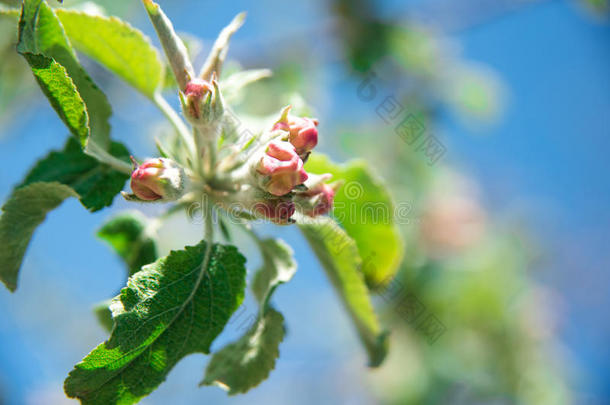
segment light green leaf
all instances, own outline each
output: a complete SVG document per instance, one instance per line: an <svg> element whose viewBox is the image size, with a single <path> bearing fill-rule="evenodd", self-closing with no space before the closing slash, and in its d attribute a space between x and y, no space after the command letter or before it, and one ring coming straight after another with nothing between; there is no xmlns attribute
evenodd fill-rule
<svg viewBox="0 0 610 405"><path fill-rule="evenodd" d="M72 80L67 74L65 68L54 60L45 56L27 53L22 54L29 64L35 77L43 92L59 116L75 137L85 144L89 135L88 123L89 119L84 102L80 96L77 89Z"/></svg>
<svg viewBox="0 0 610 405"><path fill-rule="evenodd" d="M71 188L59 183L33 183L14 191L9 199L2 208L3 213L0 219L0 279L11 292L16 289L19 269L29 242L37 226L43 222L48 212L60 205L65 199L76 194Z"/></svg>
<svg viewBox="0 0 610 405"><path fill-rule="evenodd" d="M56 13L61 22L68 37L75 48L98 62L125 80L131 85L153 100L156 91L162 86L164 77L164 67L155 48L143 33L125 22L115 17L108 17L93 15L78 11L57 8Z"/></svg>
<svg viewBox="0 0 610 405"><path fill-rule="evenodd" d="M64 115L67 108L58 108L64 100L71 100L79 96L85 104L88 122L77 130L69 125L69 129L78 136L86 153L124 173L130 173L131 169L129 164L114 157L109 151L111 144L109 135L110 131L109 119L112 112L106 97L90 78L80 64L64 32L62 25L52 9L42 0L24 0L19 25L19 40L17 46L18 52L23 55L29 63L42 60L31 55L37 55L51 59L64 68L67 76L71 79L77 91L71 90L75 94L70 98L50 98L51 103L65 123ZM46 88L48 80L43 81L37 80L45 95L57 94Z"/></svg>
<svg viewBox="0 0 610 405"><path fill-rule="evenodd" d="M103 225L103 227L98 231L97 236L106 241L126 263L130 277L144 266L151 263L157 259L157 251L155 239L153 238L150 221L138 211L132 211L117 215Z"/></svg>
<svg viewBox="0 0 610 405"><path fill-rule="evenodd" d="M241 99L244 88L255 82L271 76L272 72L268 69L257 69L253 70L246 70L235 72L220 82L220 86L225 102L231 104L236 102Z"/></svg>
<svg viewBox="0 0 610 405"><path fill-rule="evenodd" d="M255 296L263 308L267 308L270 297L277 286L291 280L297 269L297 265L293 257L293 252L290 246L279 239L265 239L260 242L260 248L263 258L263 264L254 276L252 284L252 290Z"/></svg>
<svg viewBox="0 0 610 405"><path fill-rule="evenodd" d="M221 70L229 48L229 42L234 33L243 25L246 15L244 11L235 16L231 22L225 27L224 27L215 41L213 46L198 76L206 80L210 80L214 71L220 79Z"/></svg>
<svg viewBox="0 0 610 405"><path fill-rule="evenodd" d="M330 173L334 176L332 180L343 180L343 185L336 194L333 215L345 230L349 236L355 240L360 256L367 264L362 269L368 286L373 289L379 287L393 277L399 266L404 253L403 243L398 227L395 223L395 207L389 194L380 180L373 175L367 164L363 161L353 161L343 165L333 164L328 157L320 154L312 154L305 167L308 172L319 174Z"/></svg>
<svg viewBox="0 0 610 405"><path fill-rule="evenodd" d="M186 46L182 40L176 33L170 20L165 14L158 4L151 0L142 0L151 21L156 31L169 63L180 90L184 91L186 85L195 75Z"/></svg>
<svg viewBox="0 0 610 405"><path fill-rule="evenodd" d="M24 0L20 22L19 42L16 49L22 54L28 53L42 55L51 58L64 67L68 75L74 83L87 108L89 118L90 140L103 150L107 150L110 145L109 135L110 129L109 118L112 112L105 95L92 81L80 64L65 34L61 24L54 12L43 0Z"/></svg>
<svg viewBox="0 0 610 405"><path fill-rule="evenodd" d="M229 391L229 395L246 392L266 379L275 366L275 362L279 355L279 345L285 336L284 318L280 313L270 308L262 319L255 323L249 331L239 340L226 346L214 355L206 369L205 376L200 385L217 385Z"/></svg>
<svg viewBox="0 0 610 405"><path fill-rule="evenodd" d="M35 182L58 182L70 187L78 194L78 198L85 207L94 212L112 204L114 198L123 188L128 176L115 170L109 166L101 163L95 159L83 153L77 141L73 138L70 138L62 151L52 151L35 165L28 174L23 182L19 187ZM116 159L128 159L129 153L122 144L113 142L110 151Z"/></svg>
<svg viewBox="0 0 610 405"><path fill-rule="evenodd" d="M302 218L299 222L299 227L321 263L351 318L368 353L370 366L375 367L381 364L387 353L387 334L382 331L372 306L367 288L360 270L362 263L355 242L331 219L327 217L318 217L314 219Z"/></svg>
<svg viewBox="0 0 610 405"><path fill-rule="evenodd" d="M127 285L114 300L111 306L114 320L114 328L109 339L97 347L71 371L64 385L67 396L80 399L82 404L132 404L153 391L166 377L175 364L186 355L197 352L208 353L211 343L222 330L233 313L243 300L245 284L245 260L235 247L219 245L208 246L203 240L199 245L172 252L167 256L145 267L130 278Z"/></svg>

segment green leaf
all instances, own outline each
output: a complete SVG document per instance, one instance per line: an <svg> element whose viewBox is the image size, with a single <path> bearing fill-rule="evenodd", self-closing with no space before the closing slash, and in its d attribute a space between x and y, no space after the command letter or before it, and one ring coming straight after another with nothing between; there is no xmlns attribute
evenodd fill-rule
<svg viewBox="0 0 610 405"><path fill-rule="evenodd" d="M132 211L115 216L109 221L98 231L97 236L106 241L126 263L129 271L129 276L131 276L141 269L143 266L151 263L157 259L157 252L156 243L153 237L150 233L150 221L140 213L136 211Z"/></svg>
<svg viewBox="0 0 610 405"><path fill-rule="evenodd" d="M164 77L164 67L155 48L143 33L125 22L115 17L107 17L89 14L75 10L59 9L55 11L62 24L67 35L74 47L98 62L122 78L149 98L153 98L156 91L162 86Z"/></svg>
<svg viewBox="0 0 610 405"><path fill-rule="evenodd" d="M97 318L99 322L105 330L109 332L112 330L113 324L112 313L110 309L111 300L107 300L102 302L101 302L94 306L93 311Z"/></svg>
<svg viewBox="0 0 610 405"><path fill-rule="evenodd" d="M62 151L53 151L35 165L19 188L34 182L58 182L70 187L76 192L82 204L93 212L111 205L114 198L123 188L128 176L115 170L109 166L99 162L95 159L83 153L77 141L71 137ZM110 151L116 159L128 159L129 153L122 144L113 142Z"/></svg>
<svg viewBox="0 0 610 405"><path fill-rule="evenodd" d="M235 72L220 82L220 88L222 91L225 101L230 104L235 103L241 99L244 88L253 83L271 76L272 72L267 69L256 69L254 70L246 70Z"/></svg>
<svg viewBox="0 0 610 405"><path fill-rule="evenodd" d="M381 364L387 353L387 333L382 331L372 306L367 288L360 270L362 263L355 242L331 219L327 217L318 217L314 219L303 218L299 223L299 227L325 270L327 275L349 314L368 353L370 366L375 367Z"/></svg>
<svg viewBox="0 0 610 405"><path fill-rule="evenodd" d="M266 379L275 366L275 362L279 355L279 345L285 336L284 317L278 312L270 308L263 318L253 325L251 329L239 340L226 346L214 355L206 369L205 376L200 385L217 385L229 391L229 395L246 392Z"/></svg>
<svg viewBox="0 0 610 405"><path fill-rule="evenodd" d="M293 252L289 245L279 239L265 239L260 242L260 247L263 258L263 265L257 272L254 277L252 284L252 290L255 296L263 308L267 308L270 297L277 286L291 280L297 269L297 265L293 257Z"/></svg>
<svg viewBox="0 0 610 405"><path fill-rule="evenodd" d="M14 191L11 196L2 208L3 213L0 219L0 279L11 292L16 289L19 269L29 242L37 226L43 222L48 212L60 205L66 198L76 195L71 188L59 183L33 183Z"/></svg>
<svg viewBox="0 0 610 405"><path fill-rule="evenodd" d="M394 276L401 262L404 252L403 242L398 227L395 223L395 207L389 194L381 181L372 174L367 164L363 161L353 161L344 165L333 164L328 157L320 154L312 154L306 164L306 171L318 174L331 173L334 180L340 180L344 182L343 186L338 190L334 202L333 215L345 230L349 236L355 240L360 256L366 262L375 264L366 266L362 269L368 286L373 289L379 287Z"/></svg>
<svg viewBox="0 0 610 405"><path fill-rule="evenodd" d="M99 89L87 74L80 64L64 32L62 25L52 9L42 0L24 0L19 25L19 40L17 46L18 52L24 56L33 69L37 69L37 65L32 66L32 61L42 62L40 57L49 58L65 69L65 73L72 81L77 90L62 88L64 93L72 91L72 97L50 98L51 103L65 123L65 112L71 110L72 106L64 107L62 102L67 101L74 103L76 98L80 97L85 106L88 122L80 121L83 125L77 129L68 124L70 131L78 137L86 153L124 173L131 173L130 165L114 157L109 151L112 145L110 139L110 126L109 121L112 111L105 94ZM56 95L58 90L52 91L47 86L50 80L41 80L37 75L37 80L45 95ZM71 120L69 124L73 124L77 121Z"/></svg>
<svg viewBox="0 0 610 405"><path fill-rule="evenodd" d="M109 118L112 111L104 93L95 85L80 64L65 34L61 24L54 12L43 0L24 0L20 20L19 41L16 49L22 54L35 54L51 58L65 68L67 75L71 78L87 108L89 118L90 138L89 142L95 143L97 147L106 151L110 145L109 135L110 129Z"/></svg>
<svg viewBox="0 0 610 405"><path fill-rule="evenodd" d="M77 89L72 80L68 75L64 67L51 58L40 55L25 53L23 55L29 64L36 79L42 90L57 113L73 135L83 144L85 144L89 135L88 123L89 119L84 102L80 96Z"/></svg>
<svg viewBox="0 0 610 405"><path fill-rule="evenodd" d="M235 16L231 22L227 26L223 28L215 41L211 50L199 74L200 77L206 80L210 80L214 71L219 78L220 76L222 67L228 51L230 39L244 23L246 14L243 12Z"/></svg>
<svg viewBox="0 0 610 405"><path fill-rule="evenodd" d="M243 300L245 284L245 260L234 246L209 245L202 241L199 245L172 252L167 256L145 267L130 278L127 285L111 305L114 321L114 328L109 339L97 347L71 371L64 385L67 396L80 399L82 404L132 404L150 393L164 380L171 369L180 359L191 353L199 352L208 353L211 343L223 329L231 316Z"/></svg>
<svg viewBox="0 0 610 405"><path fill-rule="evenodd" d="M96 211L112 204L113 199L122 189L128 176L116 171L110 167L83 153L77 140L73 138L69 138L64 150L51 152L34 166L20 185L16 187L5 206L4 213L0 219L0 264L2 269L0 277L11 291L15 291L18 272L28 244L35 229L45 218L47 213L58 206L66 197L73 196L79 198L82 204L91 211ZM125 158L128 153L120 143L112 143L111 152L118 158ZM15 203L16 201L28 200L23 203Z"/></svg>
<svg viewBox="0 0 610 405"><path fill-rule="evenodd" d="M158 4L151 0L142 0L151 21L156 31L168 61L180 90L184 91L186 85L195 75L186 46L182 40L176 33L172 24Z"/></svg>

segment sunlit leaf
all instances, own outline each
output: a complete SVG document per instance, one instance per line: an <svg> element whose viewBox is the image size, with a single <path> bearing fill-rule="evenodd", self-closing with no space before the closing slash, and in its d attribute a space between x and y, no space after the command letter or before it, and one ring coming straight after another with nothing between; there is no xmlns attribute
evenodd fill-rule
<svg viewBox="0 0 610 405"><path fill-rule="evenodd" d="M370 367L376 367L382 363L387 353L388 346L386 333L382 331L373 309L367 288L360 270L362 263L355 242L331 219L327 217L319 217L315 219L301 219L299 227L316 255L349 314L362 342L368 353Z"/></svg>
<svg viewBox="0 0 610 405"><path fill-rule="evenodd" d="M362 268L368 286L373 289L390 280L397 270L403 256L404 248L398 227L395 223L396 217L400 212L396 210L391 198L381 180L374 176L366 163L362 161L353 161L343 165L334 164L325 155L317 154L312 154L306 164L307 171L315 174L332 173L332 181L339 180L344 184L336 193L333 215L350 237L355 240L361 258L368 264Z"/></svg>
<svg viewBox="0 0 610 405"><path fill-rule="evenodd" d="M65 9L57 9L56 13L61 22L64 29L73 46L101 64L125 80L131 85L148 97L152 99L155 93L162 85L164 78L164 67L155 48L143 33L125 22L115 17L108 17L88 14L83 12Z"/></svg>
<svg viewBox="0 0 610 405"><path fill-rule="evenodd" d="M67 198L76 194L71 188L59 183L33 183L18 189L14 192L2 208L3 213L0 219L0 279L11 292L16 289L19 270L24 255L31 238L35 230L44 220L48 212L56 208Z"/></svg>
<svg viewBox="0 0 610 405"><path fill-rule="evenodd" d="M239 340L226 346L214 355L208 365L201 385L217 385L229 391L229 395L246 392L266 379L275 366L275 362L279 355L279 345L285 336L284 317L278 312L270 308L261 319L253 325L251 329Z"/></svg>
<svg viewBox="0 0 610 405"><path fill-rule="evenodd" d="M96 348L70 372L64 386L67 395L80 400L82 404L132 404L153 391L166 377L175 364L186 355L197 352L208 353L211 343L222 330L243 299L245 284L245 260L233 246L213 245L207 265L204 261L207 244L202 241L199 245L172 252L167 256L145 267L130 278L127 285L114 300L111 306L114 320L114 327L110 338Z"/></svg>
<svg viewBox="0 0 610 405"><path fill-rule="evenodd" d="M260 246L263 258L263 263L261 267L254 276L252 284L252 289L255 296L264 309L266 308L269 300L276 287L291 280L296 272L297 265L293 257L293 252L289 245L279 239L266 239L260 242Z"/></svg>

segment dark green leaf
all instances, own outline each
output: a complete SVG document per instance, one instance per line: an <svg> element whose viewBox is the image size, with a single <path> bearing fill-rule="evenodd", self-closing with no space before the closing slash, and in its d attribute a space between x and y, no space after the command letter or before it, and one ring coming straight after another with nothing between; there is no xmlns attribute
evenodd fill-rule
<svg viewBox="0 0 610 405"><path fill-rule="evenodd" d="M243 300L245 284L245 260L233 246L215 245L209 249L209 261L204 264L208 244L202 241L199 245L172 252L134 274L111 306L114 320L114 328L110 338L96 348L70 372L64 386L67 396L78 398L82 404L132 404L150 393L164 380L171 369L181 358L191 353L199 352L208 353L211 343L223 329L232 314Z"/></svg>
<svg viewBox="0 0 610 405"><path fill-rule="evenodd" d="M0 278L9 290L14 291L17 286L18 273L24 255L30 240L37 226L43 222L47 213L61 204L66 198L76 195L71 188L59 183L31 183L24 187L16 189L2 208L3 213L0 219Z"/></svg>
<svg viewBox="0 0 610 405"><path fill-rule="evenodd" d="M266 379L275 366L275 362L279 355L279 345L285 336L284 318L280 313L270 308L260 320L239 340L226 346L214 355L207 367L202 385L210 385L214 384L228 390L230 395L246 392Z"/></svg>
<svg viewBox="0 0 610 405"><path fill-rule="evenodd" d="M71 137L62 151L54 151L38 162L35 167L31 170L19 188L34 182L59 182L72 188L78 195L83 205L93 212L111 205L114 198L122 189L128 176L115 170L110 167L83 153L79 144ZM115 158L126 160L129 154L122 144L113 142L110 151Z"/></svg>
<svg viewBox="0 0 610 405"><path fill-rule="evenodd" d="M111 245L119 256L125 261L129 271L129 276L131 276L141 269L145 265L151 263L157 259L157 250L155 241L150 233L149 222L146 217L136 211L123 213L113 218L109 221L98 231L97 235Z"/></svg>
<svg viewBox="0 0 610 405"><path fill-rule="evenodd" d="M387 353L387 334L382 331L372 306L367 288L360 270L362 263L355 242L331 219L327 217L319 217L315 219L301 219L299 227L314 251L326 273L348 312L369 355L369 366L375 367L381 364Z"/></svg>
<svg viewBox="0 0 610 405"><path fill-rule="evenodd" d="M366 163L362 161L354 161L344 165L338 165L331 162L326 156L319 154L312 154L306 164L306 169L310 172L319 174L326 173L331 173L334 180L340 180L344 183L335 196L333 215L345 230L349 236L355 240L361 258L368 263L375 263L362 268L368 286L375 289L392 278L397 270L403 256L404 248L398 227L395 223L395 207L389 194L380 180L374 176Z"/></svg>
<svg viewBox="0 0 610 405"><path fill-rule="evenodd" d="M122 78L149 98L154 98L155 92L161 87L164 76L164 67L155 48L151 44L149 39L143 33L116 17L107 17L87 14L79 11L62 9L57 9L56 13L61 22L68 37L75 48L89 56Z"/></svg>

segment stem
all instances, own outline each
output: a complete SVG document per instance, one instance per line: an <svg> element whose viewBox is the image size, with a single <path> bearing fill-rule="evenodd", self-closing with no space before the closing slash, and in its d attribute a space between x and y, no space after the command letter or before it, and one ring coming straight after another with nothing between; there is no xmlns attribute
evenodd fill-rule
<svg viewBox="0 0 610 405"><path fill-rule="evenodd" d="M207 272L207 268L210 261L211 253L213 245L213 236L214 228L213 230L212 209L212 205L208 202L206 204L205 231L204 238L206 242L206 247L200 270L199 274L195 283L192 291L189 296L185 302L186 303L190 302L196 293L203 279L203 277Z"/></svg>
<svg viewBox="0 0 610 405"><path fill-rule="evenodd" d="M196 156L195 146L191 137L190 132L176 111L174 110L160 93L156 93L154 97L154 103L160 110L170 122L177 132L191 153L192 156Z"/></svg>
<svg viewBox="0 0 610 405"><path fill-rule="evenodd" d="M215 140L211 139L213 140L208 140L207 144L208 156L208 173L209 179L213 177L215 173L216 163L216 149Z"/></svg>

